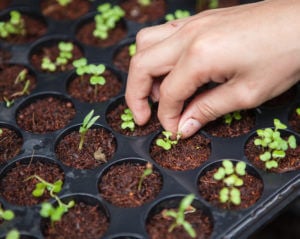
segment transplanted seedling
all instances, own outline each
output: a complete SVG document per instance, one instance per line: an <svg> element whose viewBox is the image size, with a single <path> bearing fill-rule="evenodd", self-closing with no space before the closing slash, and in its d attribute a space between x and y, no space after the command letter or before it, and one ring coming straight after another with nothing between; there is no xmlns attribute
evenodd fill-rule
<svg viewBox="0 0 300 239"><path fill-rule="evenodd" d="M240 176L244 176L246 173L245 168L246 170L246 164L243 162L238 162L234 167L233 163L229 160L223 160L222 162L222 166L218 168L217 172L213 175L214 179L218 181L221 181L226 185L220 190L219 195L219 199L221 203L232 203L235 205L240 205L241 201L240 192L241 191L237 188L242 186L244 182L242 178L240 178Z"/></svg>
<svg viewBox="0 0 300 239"><path fill-rule="evenodd" d="M10 100L6 97L4 96L3 95L3 99L7 108L10 108L14 103L14 99Z"/></svg>
<svg viewBox="0 0 300 239"><path fill-rule="evenodd" d="M20 36L26 35L26 33L25 24L20 12L15 10L14 10L10 12L10 18L9 20L5 22L1 21L0 24L0 37L5 39L13 35L22 35Z"/></svg>
<svg viewBox="0 0 300 239"><path fill-rule="evenodd" d="M181 135L180 133L177 133L177 136L175 140L171 140L172 132L166 131L162 131L162 133L165 137L161 139L157 139L156 141L156 145L161 147L165 150L169 150L173 147L172 146L177 144L179 139L180 139Z"/></svg>
<svg viewBox="0 0 300 239"><path fill-rule="evenodd" d="M277 168L280 160L286 156L286 152L289 148L294 149L298 146L294 135L290 135L287 139L282 138L281 135L280 130L284 130L288 127L279 120L275 118L274 123L275 129L270 128L260 129L256 130L257 136L254 141L255 145L263 149L263 153L259 155L260 160L264 162L266 169Z"/></svg>
<svg viewBox="0 0 300 239"><path fill-rule="evenodd" d="M240 111L234 111L236 112L228 113L223 116L225 124L230 125L231 125L231 124L234 120L238 120L237 121L242 119L242 117Z"/></svg>
<svg viewBox="0 0 300 239"><path fill-rule="evenodd" d="M143 172L142 176L140 178L138 185L138 191L141 191L142 185L143 182L146 177L151 175L153 172L153 166L152 164L148 162L146 165L146 167L144 171Z"/></svg>
<svg viewBox="0 0 300 239"><path fill-rule="evenodd" d="M80 136L80 140L79 144L78 149L81 150L83 146L86 134L89 128L97 121L100 116L94 116L93 118L94 112L94 110L91 110L85 117L81 126L79 130Z"/></svg>
<svg viewBox="0 0 300 239"><path fill-rule="evenodd" d="M189 235L190 237L195 238L196 236L196 232L188 221L185 220L185 215L188 213L192 213L196 211L197 210L193 207L191 205L195 197L195 195L193 194L189 194L182 199L179 206L177 210L170 209L168 210L166 209L162 211L162 216L165 218L172 218L175 220L174 221L169 228L168 231L171 232L177 227L183 227Z"/></svg>
<svg viewBox="0 0 300 239"><path fill-rule="evenodd" d="M21 91L17 92L16 91L13 95L12 93L12 97L21 96L26 95L24 94L29 94L30 80L26 79L28 74L28 70L27 69L23 69L18 75L15 80L14 84L20 84L24 83L23 89Z"/></svg>
<svg viewBox="0 0 300 239"><path fill-rule="evenodd" d="M1 203L0 205L0 219L7 221L11 221L12 220L15 218L15 215L13 211L11 210L5 210L1 207ZM9 231L6 236L5 239L18 239L20 235L19 236L19 231L15 229L13 229Z"/></svg>
<svg viewBox="0 0 300 239"><path fill-rule="evenodd" d="M190 12L186 10L183 10L179 9L177 10L173 13L170 13L165 16L165 20L168 21L177 20L175 19L180 19L190 16Z"/></svg>
<svg viewBox="0 0 300 239"><path fill-rule="evenodd" d="M126 108L125 110L124 108L124 112L121 116L122 124L121 123L121 128L124 129L128 128L132 131L134 131L135 127L135 124L132 111L128 108Z"/></svg>
<svg viewBox="0 0 300 239"><path fill-rule="evenodd" d="M131 57L135 55L136 53L136 43L133 43L129 45L128 50L129 56L131 56Z"/></svg>

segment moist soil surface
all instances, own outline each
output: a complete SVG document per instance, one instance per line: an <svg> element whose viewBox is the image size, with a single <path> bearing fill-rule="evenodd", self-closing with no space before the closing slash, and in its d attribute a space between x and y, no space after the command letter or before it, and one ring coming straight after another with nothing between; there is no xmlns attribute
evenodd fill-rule
<svg viewBox="0 0 300 239"><path fill-rule="evenodd" d="M90 238L100 238L106 231L109 225L108 219L100 209L96 206L89 205L82 202L76 202L74 207L70 208L67 213L65 213L60 221L54 223L54 225L51 225L51 222L44 220L43 225L44 225L43 232L44 236L48 239L67 238L77 239Z"/></svg>
<svg viewBox="0 0 300 239"><path fill-rule="evenodd" d="M88 12L91 4L91 2L86 0L73 0L68 4L65 6L61 6L58 2L57 0L42 0L41 3L41 8L43 15L50 17L56 20L72 20L80 17Z"/></svg>
<svg viewBox="0 0 300 239"><path fill-rule="evenodd" d="M102 102L106 101L120 93L122 87L122 83L118 79L116 75L110 70L106 69L102 76L104 76L106 83L103 85L90 85L90 75L85 75L81 77L76 77L69 82L67 89L69 95L83 102L87 102L91 103L98 102Z"/></svg>
<svg viewBox="0 0 300 239"><path fill-rule="evenodd" d="M246 175L241 177L244 183L243 186L239 187L238 188L241 194L241 205L235 205L231 203L221 203L219 200L219 191L226 185L222 181L218 181L213 178L213 175L217 172L217 168L206 172L199 178L198 187L200 195L213 206L224 209L235 210L247 208L256 203L256 202L260 197L262 193L263 189L263 182L255 176L246 173Z"/></svg>
<svg viewBox="0 0 300 239"><path fill-rule="evenodd" d="M18 125L23 129L30 132L37 133L43 133L52 132L56 130L64 128L74 117L76 113L73 104L69 101L49 96L39 99L38 99L23 107L18 111L16 120Z"/></svg>
<svg viewBox="0 0 300 239"><path fill-rule="evenodd" d="M135 125L134 131L132 131L128 128L122 129L121 126L122 122L121 116L124 112L124 110L129 107L127 107L126 103L123 102L119 104L114 108L108 112L106 118L108 123L112 128L115 131L128 136L144 136L159 130L161 125L157 117L157 104L152 105L151 110L152 108L152 112L151 117L148 122L145 125L141 126Z"/></svg>
<svg viewBox="0 0 300 239"><path fill-rule="evenodd" d="M146 6L142 6L142 5L138 3L138 0L123 0L120 2L120 6L125 12L125 18L129 20L141 23L143 23L157 20L163 17L166 13L166 1L164 0L155 0L151 1L150 5Z"/></svg>
<svg viewBox="0 0 300 239"><path fill-rule="evenodd" d="M2 133L0 136L0 165L5 162L11 159L17 155L20 151L23 143L23 141L22 137L13 130L4 127L0 127L1 130L2 128Z"/></svg>
<svg viewBox="0 0 300 239"><path fill-rule="evenodd" d="M5 102L4 98L10 101L17 98L30 94L30 93L36 86L36 80L34 76L29 73L28 75L28 69L23 66L19 65L0 65L0 93L1 99L0 97L0 102ZM18 75L22 72L23 72L26 71L26 76L24 80L18 80ZM28 91L24 93L22 92L24 88L26 83L29 79L29 86Z"/></svg>
<svg viewBox="0 0 300 239"><path fill-rule="evenodd" d="M120 49L118 50L116 55L114 57L113 61L115 66L119 69L125 72L128 72L130 63L131 56L129 54L129 45L125 45L127 46L124 46Z"/></svg>
<svg viewBox="0 0 300 239"><path fill-rule="evenodd" d="M116 143L113 135L103 128L94 128L88 130L85 137L83 148L80 151L78 148L80 140L80 135L78 131L74 131L67 135L61 139L56 147L56 153L59 160L61 160L64 164L77 169L89 169L94 168L106 162L111 159L116 149Z"/></svg>
<svg viewBox="0 0 300 239"><path fill-rule="evenodd" d="M99 184L99 189L100 193L103 198L111 203L116 206L124 208L129 208L141 206L143 204L152 200L157 196L160 191L162 187L162 179L158 172L154 170L152 174L148 176L146 176L142 182L141 190L138 190L139 181L143 173L147 166L136 163L122 163L124 164L115 165L111 166L105 174L102 177Z"/></svg>
<svg viewBox="0 0 300 239"><path fill-rule="evenodd" d="M17 162L1 179L0 184L0 195L6 200L11 203L24 206L35 205L47 200L50 199L50 196L47 189L42 197L34 197L31 192L35 189L35 185L39 182L36 178L28 179L30 176L37 175L39 176L48 182L53 183L59 179L63 181L64 175L61 169L57 165L44 162L41 160L33 159L32 162L26 163Z"/></svg>
<svg viewBox="0 0 300 239"><path fill-rule="evenodd" d="M182 171L194 169L198 167L202 164L209 158L211 150L210 143L209 139L200 134L196 134L190 138L184 139L179 139L178 144L174 145L170 150L166 150L160 147L155 144L156 139L153 142L150 149L150 154L153 159L159 164L163 167L166 168L178 171ZM161 133L157 138L163 138Z"/></svg>

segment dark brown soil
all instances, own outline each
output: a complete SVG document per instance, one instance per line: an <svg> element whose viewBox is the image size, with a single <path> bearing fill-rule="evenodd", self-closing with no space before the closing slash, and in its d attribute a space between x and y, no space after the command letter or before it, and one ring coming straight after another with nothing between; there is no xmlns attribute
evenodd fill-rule
<svg viewBox="0 0 300 239"><path fill-rule="evenodd" d="M32 54L31 59L31 63L35 68L36 69L43 72L47 72L49 73L50 71L42 69L41 70L41 65L43 57L48 57L54 63L59 54L58 43L60 42L54 42L50 44L51 45L40 47L39 49L35 49ZM68 63L57 68L55 72L59 72L66 71L74 69L73 65L72 64L73 61L82 57L83 57L83 53L82 53L80 48L75 44L73 42L74 47L72 51L72 54L73 58L68 61ZM67 42L69 41L64 41Z"/></svg>
<svg viewBox="0 0 300 239"><path fill-rule="evenodd" d="M157 20L163 17L166 13L166 1L164 0L153 0L149 6L143 6L139 4L137 0L122 0L120 3L121 8L125 11L125 18L129 20L141 23L143 23Z"/></svg>
<svg viewBox="0 0 300 239"><path fill-rule="evenodd" d="M162 179L158 172L154 170L152 174L148 176L143 180L141 190L138 190L139 181L143 173L147 166L135 163L124 163L119 165L115 165L109 168L109 169L102 177L99 184L99 190L102 197L114 205L120 207L124 207L128 208L141 206L143 204L152 200L157 196L160 191L162 187Z"/></svg>
<svg viewBox="0 0 300 239"><path fill-rule="evenodd" d="M141 126L135 125L135 127L134 131L132 131L128 128L124 129L121 128L122 121L121 116L124 112L124 109L128 108L127 107L127 105L123 102L108 112L106 118L108 123L112 128L113 130L125 135L130 136L144 136L159 130L161 125L157 117L157 104L152 105L152 112L151 117L147 124L143 126Z"/></svg>
<svg viewBox="0 0 300 239"><path fill-rule="evenodd" d="M36 81L35 77L31 74L29 72L27 68L23 66L19 65L0 65L0 94L2 97L0 98L0 102L4 102L4 96L7 100L12 101L10 100L15 99L23 96L22 91L24 87L27 80L31 81L30 82L30 85L28 91L25 95L29 94L36 86ZM28 72L25 80L21 82L16 82L17 77L22 70L26 70Z"/></svg>
<svg viewBox="0 0 300 239"><path fill-rule="evenodd" d="M269 170L270 172L281 173L292 171L298 169L300 169L300 161L299 157L300 153L300 146L299 146L295 149L291 149L289 148L286 152L286 157L282 159L280 159L278 168L273 168ZM254 145L254 137L250 138L250 139L245 146L245 154L248 159L257 167L266 170L265 165L265 163L259 159L259 155L263 153L264 152L262 148Z"/></svg>
<svg viewBox="0 0 300 239"><path fill-rule="evenodd" d="M23 141L22 137L15 132L16 131L4 127L0 127L0 130L1 128L3 132L2 133L0 136L0 165L5 162L11 159L17 155L20 151L23 143Z"/></svg>
<svg viewBox="0 0 300 239"><path fill-rule="evenodd" d="M291 126L293 130L294 130L298 133L300 133L300 117L296 112L296 108L299 107L300 107L300 106L297 106L297 107L293 109L292 113L291 113L288 121L290 126Z"/></svg>
<svg viewBox="0 0 300 239"><path fill-rule="evenodd" d="M231 203L221 203L219 200L219 191L226 185L222 181L218 181L213 178L214 173L216 173L217 169L216 167L215 169L208 171L203 175L199 179L199 183L198 187L200 195L207 201L214 206L220 208L234 210L243 209L247 208L256 203L256 202L261 196L263 189L263 182L258 178L252 175L248 174L241 177L244 182L243 186L239 187L241 195L241 205L235 205Z"/></svg>
<svg viewBox="0 0 300 239"><path fill-rule="evenodd" d="M173 218L164 218L162 213L157 213L150 218L147 222L146 228L150 238L153 239L189 239L191 238L188 234L183 228L182 226L176 228L171 232L168 231L174 220ZM189 222L192 226L195 231L197 236L194 238L201 239L209 238L213 230L213 226L211 221L209 217L205 215L202 211L198 210L196 212L190 213L185 214L185 220Z"/></svg>
<svg viewBox="0 0 300 239"><path fill-rule="evenodd" d="M43 231L44 236L48 239L67 238L77 239L90 238L99 238L105 233L108 228L109 224L108 219L100 209L98 206L88 205L82 202L76 203L75 206L69 209L67 213L63 215L62 219L51 226L51 224L48 220Z"/></svg>
<svg viewBox="0 0 300 239"><path fill-rule="evenodd" d="M48 182L53 183L58 180L64 180L64 174L60 168L56 165L44 162L35 158L31 163L23 163L17 162L15 166L9 170L3 178L1 178L0 185L0 195L6 200L11 203L24 206L35 205L47 200L51 197L50 196L47 190L42 197L33 197L32 192L35 188L35 186L39 181L34 178L32 179L26 180L27 178L36 174Z"/></svg>
<svg viewBox="0 0 300 239"><path fill-rule="evenodd" d="M61 129L67 125L74 117L76 112L73 105L70 101L48 96L34 101L22 108L17 112L17 124L23 129L30 132L37 133L44 133L51 132L56 130Z"/></svg>
<svg viewBox="0 0 300 239"><path fill-rule="evenodd" d="M8 7L12 0L1 0L0 3L0 10L2 10Z"/></svg>
<svg viewBox="0 0 300 239"><path fill-rule="evenodd" d="M210 145L210 140L202 135L200 134L196 134L188 139L180 139L177 145L175 145L169 150L165 150L155 144L155 139L152 144L150 150L150 154L153 159L159 164L163 167L166 168L178 171L182 171L194 169L198 167L208 159L210 155L211 150ZM159 135L158 138L162 138L162 135Z"/></svg>
<svg viewBox="0 0 300 239"><path fill-rule="evenodd" d="M247 133L252 129L254 128L255 124L255 115L253 111L241 111L242 120L237 120L233 119L232 123L229 125L224 122L224 119L225 118L221 117L216 120L209 123L205 126L203 130L207 132L209 134L213 136L220 137L236 137Z"/></svg>
<svg viewBox="0 0 300 239"><path fill-rule="evenodd" d="M95 23L92 19L92 21L88 22L80 27L79 28L76 34L77 39L84 44L99 47L107 47L115 44L121 40L126 36L127 32L127 30L125 26L122 21L118 23L117 24L115 28L109 31L109 35L107 39L102 40L93 36L93 32L95 28Z"/></svg>
<svg viewBox="0 0 300 239"><path fill-rule="evenodd" d="M82 16L88 12L91 4L91 2L86 0L73 0L66 6L62 6L58 4L57 0L43 0L42 2L41 0L41 5L42 13L46 16L50 17L56 20L72 20L78 18Z"/></svg>
<svg viewBox="0 0 300 239"><path fill-rule="evenodd" d="M106 69L103 75L107 81L104 85L100 85L95 86L90 84L89 80L90 76L84 75L82 78L78 76L71 80L68 86L67 90L69 95L81 101L86 102L92 103L97 102L103 102L115 96L120 93L122 87L122 83L118 79L116 75L110 70Z"/></svg>
<svg viewBox="0 0 300 239"><path fill-rule="evenodd" d="M0 45L0 64L2 64L7 61L10 60L11 56L11 53L7 50L3 48L2 49Z"/></svg>
<svg viewBox="0 0 300 239"><path fill-rule="evenodd" d="M296 87L293 87L291 88L285 92L274 98L262 104L262 107L271 108L281 107L288 104L294 100L296 96L297 92L297 91Z"/></svg>
<svg viewBox="0 0 300 239"><path fill-rule="evenodd" d="M128 72L129 68L130 61L131 57L129 54L129 45L125 45L127 46L124 46L120 49L119 49L114 57L113 61L115 66L119 69L125 72Z"/></svg>
<svg viewBox="0 0 300 239"><path fill-rule="evenodd" d="M116 144L114 136L109 132L103 128L94 128L87 131L83 147L80 151L78 148L80 140L80 135L78 131L74 131L62 138L56 147L56 152L58 159L68 166L79 169L89 169L94 168L106 162L111 159L116 149ZM99 152L102 157L98 158L97 155L95 159L95 152Z"/></svg>

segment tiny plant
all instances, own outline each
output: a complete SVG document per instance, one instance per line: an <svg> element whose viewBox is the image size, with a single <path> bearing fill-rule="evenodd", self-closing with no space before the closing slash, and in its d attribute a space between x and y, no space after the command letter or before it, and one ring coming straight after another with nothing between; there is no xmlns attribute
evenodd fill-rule
<svg viewBox="0 0 300 239"><path fill-rule="evenodd" d="M64 7L65 6L66 6L73 1L71 0L57 0L58 4Z"/></svg>
<svg viewBox="0 0 300 239"><path fill-rule="evenodd" d="M9 100L7 97L3 96L3 99L7 108L9 108L14 104L14 100L12 99L13 100Z"/></svg>
<svg viewBox="0 0 300 239"><path fill-rule="evenodd" d="M279 160L286 156L286 152L288 148L295 149L297 145L296 139L294 135L290 135L287 140L281 137L280 130L284 130L288 127L279 120L275 118L274 123L275 128L273 129L271 128L259 129L255 132L257 133L257 138L255 138L254 143L257 146L263 148L263 153L259 155L260 160L264 162L267 169L276 168L278 167Z"/></svg>
<svg viewBox="0 0 300 239"><path fill-rule="evenodd" d="M106 3L99 5L97 9L99 13L94 17L95 23L95 29L93 32L94 37L98 38L102 40L107 39L109 34L110 30L114 29L117 23L125 14L124 10L123 10L118 6L113 6L109 3Z"/></svg>
<svg viewBox="0 0 300 239"><path fill-rule="evenodd" d="M180 139L181 136L178 132L176 139L174 140L171 139L172 133L168 131L163 131L162 133L165 137L161 139L157 139L156 141L156 145L161 147L165 150L169 150L173 147L172 146L177 144L179 139Z"/></svg>
<svg viewBox="0 0 300 239"><path fill-rule="evenodd" d="M238 162L234 167L233 163L229 160L223 160L222 162L222 166L218 168L217 172L213 175L214 179L218 181L222 180L222 182L226 185L220 190L219 195L219 199L221 203L233 203L234 205L238 205L241 203L240 190L237 188L243 185L243 180L238 176L244 176L246 173L245 168L246 170L246 164L243 162Z"/></svg>
<svg viewBox="0 0 300 239"><path fill-rule="evenodd" d="M180 19L190 16L190 12L186 10L183 10L179 9L177 10L173 13L170 13L165 16L165 20L168 21L177 20L175 19Z"/></svg>
<svg viewBox="0 0 300 239"><path fill-rule="evenodd" d="M15 215L13 211L11 210L4 210L1 206L0 204L0 219L7 221L10 221L14 219L15 217ZM19 231L15 229L13 229L9 231L6 236L5 239L18 239L19 237Z"/></svg>
<svg viewBox="0 0 300 239"><path fill-rule="evenodd" d="M14 10L10 12L10 18L8 21L4 22L1 21L0 24L0 37L3 38L7 38L13 35L26 35L26 31L24 21L19 11Z"/></svg>
<svg viewBox="0 0 300 239"><path fill-rule="evenodd" d="M189 222L185 220L185 215L188 213L192 213L196 211L197 210L193 207L191 205L195 197L194 194L189 194L182 199L178 208L178 210L174 210L172 209L166 210L166 209L162 211L162 214L164 218L174 218L174 221L169 228L168 231L171 232L175 229L174 228L182 226L186 231L189 235L190 237L194 238L196 237L196 233L192 226Z"/></svg>
<svg viewBox="0 0 300 239"><path fill-rule="evenodd" d="M296 110L296 113L299 117L300 115L300 108L299 106Z"/></svg>
<svg viewBox="0 0 300 239"><path fill-rule="evenodd" d="M153 172L153 168L152 164L148 162L146 165L146 167L144 171L143 172L142 176L140 178L138 185L138 191L140 191L142 187L142 184L144 180L147 176L150 176Z"/></svg>
<svg viewBox="0 0 300 239"><path fill-rule="evenodd" d="M122 124L121 123L121 128L124 129L128 128L132 131L134 131L135 127L135 123L133 117L132 111L128 108L127 108L123 110L125 111L124 112L121 116Z"/></svg>
<svg viewBox="0 0 300 239"><path fill-rule="evenodd" d="M80 140L79 144L78 149L81 150L83 146L85 138L85 136L89 128L97 121L100 116L94 116L93 118L94 112L94 110L91 110L85 117L81 126L79 130L80 136Z"/></svg>
<svg viewBox="0 0 300 239"><path fill-rule="evenodd" d="M23 69L18 75L15 80L15 83L13 84L20 84L24 82L25 82L23 88L20 92L15 92L17 93L12 94L12 97L18 96L22 96L26 94L29 94L30 80L26 79L28 72L28 70L27 69Z"/></svg>
<svg viewBox="0 0 300 239"><path fill-rule="evenodd" d="M136 53L136 43L133 43L129 45L128 50L129 56L131 56L131 57L135 55Z"/></svg>
<svg viewBox="0 0 300 239"><path fill-rule="evenodd" d="M232 120L237 120L237 121L242 119L242 117L240 111L236 111L231 113L226 114L223 116L225 124L230 125L232 125L230 124L234 121Z"/></svg>
<svg viewBox="0 0 300 239"><path fill-rule="evenodd" d="M149 6L151 4L151 0L138 0L138 3L143 6Z"/></svg>

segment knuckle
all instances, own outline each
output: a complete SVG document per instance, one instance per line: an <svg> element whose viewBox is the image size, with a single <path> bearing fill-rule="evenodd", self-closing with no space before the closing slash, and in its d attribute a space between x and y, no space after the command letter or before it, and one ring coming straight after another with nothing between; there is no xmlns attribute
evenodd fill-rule
<svg viewBox="0 0 300 239"><path fill-rule="evenodd" d="M149 30L146 28L141 29L137 34L136 37L136 41L137 47L141 46L142 45L147 44L148 38L149 40L148 34L149 36Z"/></svg>

